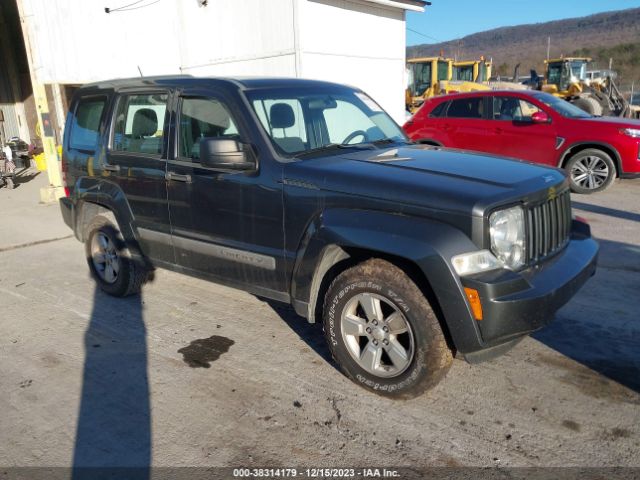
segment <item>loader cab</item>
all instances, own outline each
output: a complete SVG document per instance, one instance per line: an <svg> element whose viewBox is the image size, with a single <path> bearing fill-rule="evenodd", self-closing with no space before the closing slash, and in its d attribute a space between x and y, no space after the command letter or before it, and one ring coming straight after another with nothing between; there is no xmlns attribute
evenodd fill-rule
<svg viewBox="0 0 640 480"><path fill-rule="evenodd" d="M459 61L453 62L453 80L459 81L474 82L480 83L485 82L491 77L492 63L481 58L480 60L466 61Z"/></svg>
<svg viewBox="0 0 640 480"><path fill-rule="evenodd" d="M546 67L546 85L551 86L555 86L558 92L565 92L569 90L572 85L581 84L587 80L587 66L591 59L587 58L560 58L562 59L550 60L545 61Z"/></svg>
<svg viewBox="0 0 640 480"><path fill-rule="evenodd" d="M432 96L435 92L440 81L447 81L452 79L452 60L441 57L427 57L408 60L409 79L408 86L411 96L424 96L422 95Z"/></svg>

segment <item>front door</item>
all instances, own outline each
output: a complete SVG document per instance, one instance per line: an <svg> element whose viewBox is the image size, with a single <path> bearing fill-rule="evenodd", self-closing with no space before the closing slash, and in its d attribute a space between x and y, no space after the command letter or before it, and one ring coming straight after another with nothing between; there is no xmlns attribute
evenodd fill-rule
<svg viewBox="0 0 640 480"><path fill-rule="evenodd" d="M274 292L285 292L283 221L281 167L274 161L258 161L256 170L244 172L218 170L203 166L200 162L200 141L204 138L230 138L246 142L247 137L242 119L233 116L230 112L238 110L222 97L212 96L210 91L184 91L176 103L177 119L174 138L174 157L168 161L167 179L171 228L177 263L184 268L227 284L244 287L256 293L272 297ZM246 146L257 157L252 146Z"/></svg>
<svg viewBox="0 0 640 480"><path fill-rule="evenodd" d="M514 96L497 96L493 98L492 125L493 136L499 140L495 144L497 149L494 153L519 159L555 166L557 153L556 148L556 133L555 126L551 123L534 123L531 119L532 115L542 109L525 100Z"/></svg>

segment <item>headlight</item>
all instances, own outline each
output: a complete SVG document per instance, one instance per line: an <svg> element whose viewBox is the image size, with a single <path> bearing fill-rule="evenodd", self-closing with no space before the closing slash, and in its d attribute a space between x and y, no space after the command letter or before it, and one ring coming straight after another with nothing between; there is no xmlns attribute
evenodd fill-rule
<svg viewBox="0 0 640 480"><path fill-rule="evenodd" d="M640 138L640 129L629 128L625 128L620 130L620 133L636 138Z"/></svg>
<svg viewBox="0 0 640 480"><path fill-rule="evenodd" d="M525 257L525 230L524 213L522 207L513 207L492 213L489 220L490 228L491 249L495 256L509 269L515 270L524 265Z"/></svg>

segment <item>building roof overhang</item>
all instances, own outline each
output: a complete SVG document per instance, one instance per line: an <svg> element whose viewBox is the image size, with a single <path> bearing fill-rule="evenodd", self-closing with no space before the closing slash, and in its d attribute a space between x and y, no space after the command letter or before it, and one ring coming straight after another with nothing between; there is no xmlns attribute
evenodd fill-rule
<svg viewBox="0 0 640 480"><path fill-rule="evenodd" d="M385 6L398 8L406 10L419 12L423 12L426 6L430 5L430 1L416 0L364 0L365 2L370 3L377 4Z"/></svg>

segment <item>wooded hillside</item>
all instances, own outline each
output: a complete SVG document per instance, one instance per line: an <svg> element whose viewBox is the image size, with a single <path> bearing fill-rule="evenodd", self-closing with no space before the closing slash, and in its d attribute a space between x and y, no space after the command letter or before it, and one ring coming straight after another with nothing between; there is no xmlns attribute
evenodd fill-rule
<svg viewBox="0 0 640 480"><path fill-rule="evenodd" d="M520 75L527 75L532 67L542 73L547 51L547 38L551 37L551 57L581 55L593 57L594 61L592 68L608 68L609 58L613 58L613 67L619 74L619 83L628 88L634 80L636 84L636 90L640 89L640 8L631 9L603 13L590 16L536 24L532 24L500 28L470 35L460 39L436 44L426 44L407 47L407 58L439 55L442 51L445 56L466 59L478 58L483 55L494 60L494 74L509 76L513 75L514 67L520 62Z"/></svg>

